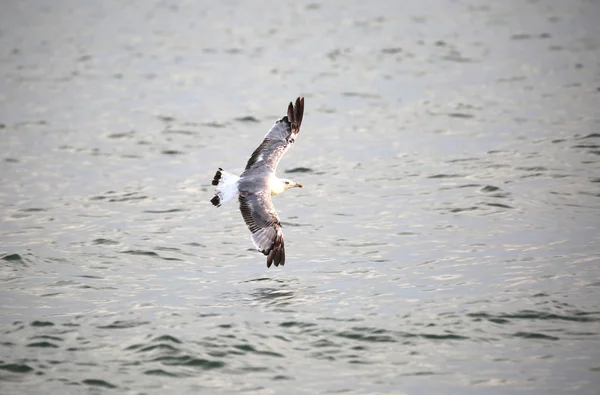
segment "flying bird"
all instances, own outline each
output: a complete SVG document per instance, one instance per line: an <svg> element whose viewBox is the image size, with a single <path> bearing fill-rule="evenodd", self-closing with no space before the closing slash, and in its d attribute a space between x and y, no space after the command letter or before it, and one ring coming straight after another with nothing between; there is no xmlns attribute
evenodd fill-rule
<svg viewBox="0 0 600 395"><path fill-rule="evenodd" d="M216 193L211 202L216 208L237 195L242 216L251 233L251 239L255 247L267 257L267 268L273 264L277 266L285 264L285 255L284 242L281 223L270 196L279 194L288 189L296 187L302 188L301 184L288 179L278 178L275 173L278 164L283 155L291 148L300 130L304 108L304 97L298 97L294 104L290 101L286 115L276 122L265 136L263 141L252 154L248 161L244 171L239 177L219 167L211 184L216 186Z"/></svg>

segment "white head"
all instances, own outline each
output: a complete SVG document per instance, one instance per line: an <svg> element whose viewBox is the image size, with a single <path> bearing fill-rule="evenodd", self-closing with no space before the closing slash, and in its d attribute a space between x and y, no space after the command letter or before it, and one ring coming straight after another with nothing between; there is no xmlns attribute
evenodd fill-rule
<svg viewBox="0 0 600 395"><path fill-rule="evenodd" d="M297 183L291 180L281 178L283 179L277 179L275 183L272 180L271 187L271 193L272 195L276 195L283 192L288 189L296 187L301 188L303 187L302 184Z"/></svg>
<svg viewBox="0 0 600 395"><path fill-rule="evenodd" d="M291 180L287 179L281 179L281 181L283 181L285 190L296 187L301 188L304 186Z"/></svg>

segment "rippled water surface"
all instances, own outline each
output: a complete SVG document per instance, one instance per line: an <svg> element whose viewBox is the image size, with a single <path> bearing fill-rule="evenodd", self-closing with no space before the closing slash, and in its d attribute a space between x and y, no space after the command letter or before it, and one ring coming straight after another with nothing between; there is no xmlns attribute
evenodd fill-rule
<svg viewBox="0 0 600 395"><path fill-rule="evenodd" d="M301 2L273 2L140 2L4 1L0 15L0 386L2 394L75 393L284 393L415 394L600 393L600 5L594 1L519 1ZM274 198L286 237L286 267L266 269L264 256L254 251L235 202L213 209L211 180L217 166L238 173L267 130L298 94L306 97L305 119L297 143L280 164L279 174L306 185Z"/></svg>

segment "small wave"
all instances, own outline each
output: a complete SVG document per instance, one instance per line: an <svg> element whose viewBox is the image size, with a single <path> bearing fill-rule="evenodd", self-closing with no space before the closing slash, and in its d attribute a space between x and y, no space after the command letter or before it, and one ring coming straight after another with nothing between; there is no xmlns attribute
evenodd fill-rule
<svg viewBox="0 0 600 395"><path fill-rule="evenodd" d="M583 136L578 139L582 140L581 139L600 138L600 133L590 133L590 134Z"/></svg>
<svg viewBox="0 0 600 395"><path fill-rule="evenodd" d="M456 118L460 118L467 119L474 118L474 115L469 114L465 113L460 113L457 112L453 113L448 113L447 115L450 117Z"/></svg>
<svg viewBox="0 0 600 395"><path fill-rule="evenodd" d="M176 134L188 136L192 136L197 134L198 132L187 130L178 129L174 130L172 129L168 129L163 131L164 134Z"/></svg>
<svg viewBox="0 0 600 395"><path fill-rule="evenodd" d="M343 91L342 96L350 97L369 98L380 98L380 95L376 94L361 92L344 92Z"/></svg>
<svg viewBox="0 0 600 395"><path fill-rule="evenodd" d="M455 178L460 178L465 177L464 175L460 174L437 174L429 176L427 178L432 179L436 179Z"/></svg>
<svg viewBox="0 0 600 395"><path fill-rule="evenodd" d="M18 210L21 212L41 212L48 211L48 210L44 208L40 208L32 207L34 208L28 208Z"/></svg>
<svg viewBox="0 0 600 395"><path fill-rule="evenodd" d="M154 257L160 257L160 255L155 252L151 251L137 250L125 250L127 251L122 251L121 253L133 255L142 255Z"/></svg>
<svg viewBox="0 0 600 395"><path fill-rule="evenodd" d="M310 168L304 167L297 167L295 168L290 169L283 171L286 173L310 173L314 171Z"/></svg>
<svg viewBox="0 0 600 395"><path fill-rule="evenodd" d="M65 340L61 338L56 336L44 335L39 335L31 337L32 341L34 339L42 339L60 341L61 341Z"/></svg>
<svg viewBox="0 0 600 395"><path fill-rule="evenodd" d="M206 245L200 243L194 242L188 242L190 243L185 243L183 244L192 247L199 247L206 248Z"/></svg>
<svg viewBox="0 0 600 395"><path fill-rule="evenodd" d="M336 336L349 339L363 341L367 342L388 343L398 342L388 331L381 329L370 328L360 327L355 327L348 331L344 331L336 333Z"/></svg>
<svg viewBox="0 0 600 395"><path fill-rule="evenodd" d="M197 358L186 355L175 356L171 355L164 355L152 359L151 362L159 362L164 365L169 366L183 366L200 368L204 370L209 370L222 368L226 366L225 362L218 360L212 360L201 358Z"/></svg>
<svg viewBox="0 0 600 395"><path fill-rule="evenodd" d="M214 128L224 128L228 126L228 124L227 123L213 122L205 122L207 123L202 123L203 126Z"/></svg>
<svg viewBox="0 0 600 395"><path fill-rule="evenodd" d="M552 36L548 33L534 34L534 35L526 33L519 33L517 34L513 34L511 37L512 40L519 40L540 39L546 39L551 37Z"/></svg>
<svg viewBox="0 0 600 395"><path fill-rule="evenodd" d="M163 335L151 340L154 341L168 341L181 344L182 343L181 340L169 335Z"/></svg>
<svg viewBox="0 0 600 395"><path fill-rule="evenodd" d="M247 123L259 123L260 121L260 120L252 116L242 116L244 117L239 117L235 118L235 121Z"/></svg>
<svg viewBox="0 0 600 395"><path fill-rule="evenodd" d="M212 369L221 368L225 366L225 363L221 361L202 359L195 358L191 358L180 365L185 366L187 366L200 367L204 369Z"/></svg>
<svg viewBox="0 0 600 395"><path fill-rule="evenodd" d="M546 167L540 166L531 166L529 167L517 167L516 170L528 171L539 172L547 171L548 170Z"/></svg>
<svg viewBox="0 0 600 395"><path fill-rule="evenodd" d="M117 386L108 382L104 380L98 379L86 379L81 382L84 384L96 387L102 387L111 389L115 389L118 387Z"/></svg>
<svg viewBox="0 0 600 395"><path fill-rule="evenodd" d="M175 347L169 344L165 344L161 343L160 344L144 346L139 349L140 352L145 352L159 350L174 351L178 351L178 348Z"/></svg>
<svg viewBox="0 0 600 395"><path fill-rule="evenodd" d="M594 148L592 149L600 148L600 145L596 144L588 143L584 143L586 144L578 144L573 146L572 148Z"/></svg>
<svg viewBox="0 0 600 395"><path fill-rule="evenodd" d="M272 380L276 381L287 380L293 380L293 377L282 375L277 375L273 377ZM599 369L600 371L600 368Z"/></svg>
<svg viewBox="0 0 600 395"><path fill-rule="evenodd" d="M24 259L19 254L15 253L11 254L7 254L2 256L1 259L5 261L14 262L24 262Z"/></svg>
<svg viewBox="0 0 600 395"><path fill-rule="evenodd" d="M241 282L243 283L247 283L258 282L269 281L274 280L268 277L259 277L261 278L252 279L244 281Z"/></svg>
<svg viewBox="0 0 600 395"><path fill-rule="evenodd" d="M175 121L175 118L173 116L159 115L158 114L157 118L162 121L166 123L169 123Z"/></svg>
<svg viewBox="0 0 600 395"><path fill-rule="evenodd" d="M401 236L415 236L420 234L418 233L407 231L402 231L404 232L400 232L396 233L396 235Z"/></svg>
<svg viewBox="0 0 600 395"><path fill-rule="evenodd" d="M47 321L40 321L36 320L29 324L33 327L41 327L54 326L54 323Z"/></svg>
<svg viewBox="0 0 600 395"><path fill-rule="evenodd" d="M59 346L53 343L45 341L41 341L43 342L36 342L28 344L27 343L27 347L47 348L59 348Z"/></svg>
<svg viewBox="0 0 600 395"><path fill-rule="evenodd" d="M34 369L29 366L25 364L7 363L6 364L2 363L1 365L0 363L0 370L3 370L8 371L14 373L27 373L32 371Z"/></svg>
<svg viewBox="0 0 600 395"><path fill-rule="evenodd" d="M516 313L510 314L498 314L496 315L483 312L466 314L469 317L479 319L484 319L498 323L506 323L512 320L555 320L581 322L600 322L600 313L596 312L584 312L576 311L569 315L563 315L552 313L535 311L533 310L523 310Z"/></svg>
<svg viewBox="0 0 600 395"><path fill-rule="evenodd" d="M317 325L313 323L304 322L290 321L286 321L279 324L279 326L286 328L296 327L303 328L314 327Z"/></svg>
<svg viewBox="0 0 600 395"><path fill-rule="evenodd" d="M144 213L157 214L171 213L180 212L184 211L184 209L176 208L174 209L156 210L145 210L143 211Z"/></svg>
<svg viewBox="0 0 600 395"><path fill-rule="evenodd" d="M277 357L283 357L283 355L275 352L258 350L251 345L247 344L243 344L239 345L235 345L232 347L245 353L252 353L260 355L270 356Z"/></svg>
<svg viewBox="0 0 600 395"><path fill-rule="evenodd" d="M89 199L94 200L101 200L108 199L108 202L118 203L119 202L133 202L146 199L148 198L148 196L142 195L135 195L138 193L134 192L133 193L129 193L125 194L120 197L95 196Z"/></svg>
<svg viewBox="0 0 600 395"><path fill-rule="evenodd" d="M144 372L144 374L149 375L157 376L174 377L178 377L182 375L180 375L166 371L162 369L151 369L153 370L148 370Z"/></svg>
<svg viewBox="0 0 600 395"><path fill-rule="evenodd" d="M388 54L397 54L402 52L402 48L398 47L391 47L389 48L385 48L381 49L381 53Z"/></svg>
<svg viewBox="0 0 600 395"><path fill-rule="evenodd" d="M177 150L172 149L168 149L166 150L162 150L161 153L165 155L180 155L185 154L184 152Z"/></svg>
<svg viewBox="0 0 600 395"><path fill-rule="evenodd" d="M119 244L119 242L109 239L101 238L99 238L92 241L92 243L96 245L115 245Z"/></svg>
<svg viewBox="0 0 600 395"><path fill-rule="evenodd" d="M453 208L449 210L448 211L452 213L458 213L472 211L478 210L479 208L475 206L470 206L472 207L457 208Z"/></svg>
<svg viewBox="0 0 600 395"><path fill-rule="evenodd" d="M514 208L511 206L499 203L484 203L488 206L501 208L512 209Z"/></svg>
<svg viewBox="0 0 600 395"><path fill-rule="evenodd" d="M99 329L126 329L144 325L149 324L149 322L147 321L124 321L118 320L108 325L101 325L96 327Z"/></svg>
<svg viewBox="0 0 600 395"><path fill-rule="evenodd" d="M113 133L108 135L107 137L111 139L115 139L130 138L134 137L135 133L135 131L128 131L130 132Z"/></svg>
<svg viewBox="0 0 600 395"><path fill-rule="evenodd" d="M426 339L441 340L465 340L469 338L459 335L448 333L444 333L446 334L419 334L418 336Z"/></svg>
<svg viewBox="0 0 600 395"><path fill-rule="evenodd" d="M487 185L485 186L478 191L482 193L483 193L490 197L499 198L506 198L510 196L510 193L502 191L501 187L497 187L492 185Z"/></svg>
<svg viewBox="0 0 600 395"><path fill-rule="evenodd" d="M157 258L168 261L182 261L182 259L171 257L164 257L153 251L139 250L128 250L124 251L120 251L124 254L136 255L147 256Z"/></svg>
<svg viewBox="0 0 600 395"><path fill-rule="evenodd" d="M500 188L495 186L489 185L487 185L479 190L482 192L494 192L500 190Z"/></svg>
<svg viewBox="0 0 600 395"><path fill-rule="evenodd" d="M551 336L540 333L534 332L518 332L513 334L514 338L515 337L530 339L552 340L554 341L560 339L557 337Z"/></svg>
<svg viewBox="0 0 600 395"><path fill-rule="evenodd" d="M417 371L415 372L404 373L400 375L402 376L426 376L440 374L430 371Z"/></svg>

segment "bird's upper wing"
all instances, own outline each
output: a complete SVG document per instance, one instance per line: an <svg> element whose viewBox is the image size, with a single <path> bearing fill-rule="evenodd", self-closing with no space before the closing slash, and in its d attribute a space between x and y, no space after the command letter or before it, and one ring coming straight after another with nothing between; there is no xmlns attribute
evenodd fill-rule
<svg viewBox="0 0 600 395"><path fill-rule="evenodd" d="M295 105L290 102L288 108L287 115L275 123L274 125L266 135L263 141L252 154L246 166L244 173L249 173L255 171L262 171L267 170L272 173L276 170L278 163L281 158L293 144L297 135L299 132L303 116L304 106L304 98L299 96L296 100Z"/></svg>
<svg viewBox="0 0 600 395"><path fill-rule="evenodd" d="M285 253L283 235L280 221L274 208L271 200L270 191L263 191L256 193L240 192L239 199L241 213L248 227L252 234L251 238L255 247L265 255L267 255L267 268L274 264L275 266L284 265L285 261Z"/></svg>

